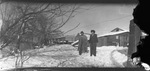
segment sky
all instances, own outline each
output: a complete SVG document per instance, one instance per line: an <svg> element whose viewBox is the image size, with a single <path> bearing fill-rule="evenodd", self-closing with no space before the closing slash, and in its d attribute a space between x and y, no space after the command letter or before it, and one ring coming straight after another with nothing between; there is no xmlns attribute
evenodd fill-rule
<svg viewBox="0 0 150 71"><path fill-rule="evenodd" d="M129 28L130 20L133 19L132 12L133 14L133 10L136 6L136 4L129 5L125 4L109 5L108 3L107 5L101 4L84 4L80 7L83 9L79 9L75 16L66 23L66 25L65 25L61 28L62 32L63 30L64 32L73 28L80 23L79 27L78 27L72 31L69 32L64 35L77 35L77 33L81 32L79 31L84 31L86 33L90 33L91 30L95 30L96 32L96 34L101 35L108 33L115 28L118 27L124 30L129 30ZM0 19L0 26L2 22L1 21Z"/></svg>
<svg viewBox="0 0 150 71"><path fill-rule="evenodd" d="M80 23L79 27L78 27L72 31L69 32L64 35L75 35L81 31L84 31L86 33L90 33L91 30L95 30L96 32L96 34L101 35L107 33L108 33L115 28L118 27L124 30L129 30L129 28L130 20L133 19L132 12L133 14L133 10L136 6L136 4L129 5L125 4L112 5L92 4L87 4L89 5L84 5L81 7L89 10L79 10L79 13L76 14L75 17L68 21L66 25L61 28L62 31L66 31L75 27L76 25Z"/></svg>

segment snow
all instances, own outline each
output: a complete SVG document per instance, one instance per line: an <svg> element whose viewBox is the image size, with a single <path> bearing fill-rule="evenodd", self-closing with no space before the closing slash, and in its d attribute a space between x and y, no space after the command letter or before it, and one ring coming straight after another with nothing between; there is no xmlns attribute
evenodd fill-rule
<svg viewBox="0 0 150 71"><path fill-rule="evenodd" d="M80 41L78 40L75 41L70 45L74 46L78 46L78 44L76 44Z"/></svg>
<svg viewBox="0 0 150 71"><path fill-rule="evenodd" d="M146 71L150 71L150 66L149 65L145 63L141 63L141 64L144 68Z"/></svg>
<svg viewBox="0 0 150 71"><path fill-rule="evenodd" d="M101 37L111 35L122 34L120 33L130 32L127 30L123 30L125 31L114 32L110 32L102 35L98 35L98 37Z"/></svg>
<svg viewBox="0 0 150 71"><path fill-rule="evenodd" d="M11 56L12 57L0 59L0 70L6 69L10 69L15 67L14 64L15 66L15 61L14 63L15 59L15 58Z"/></svg>
<svg viewBox="0 0 150 71"><path fill-rule="evenodd" d="M124 55L117 51L115 51L112 55L112 56L115 60L116 61L119 63L123 63L123 62L127 61L127 56ZM122 57L117 57L120 56Z"/></svg>
<svg viewBox="0 0 150 71"><path fill-rule="evenodd" d="M73 45L79 42L79 40L77 40L75 41L70 45Z"/></svg>
<svg viewBox="0 0 150 71"><path fill-rule="evenodd" d="M46 47L40 49L36 49L24 52L27 54L32 54L32 57L27 60L24 64L24 67L56 67L124 67L124 64L127 60L127 55L126 57L125 53L120 53L119 50L127 50L127 47L123 47L109 46L97 47L97 57L93 56L91 58L90 53L84 53L81 55L79 55L79 53L76 48L70 45L56 45L54 46L48 47L44 46ZM14 67L15 57L11 56L9 57L0 59L0 70L10 69L15 67L15 65ZM88 49L89 51L89 46Z"/></svg>

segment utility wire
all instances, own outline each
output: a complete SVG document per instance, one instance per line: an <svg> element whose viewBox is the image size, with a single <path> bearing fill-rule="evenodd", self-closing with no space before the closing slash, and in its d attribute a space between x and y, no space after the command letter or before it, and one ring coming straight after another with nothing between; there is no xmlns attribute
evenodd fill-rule
<svg viewBox="0 0 150 71"><path fill-rule="evenodd" d="M107 22L120 20L131 16L133 15L128 15L126 16L114 19L103 21L99 23L92 24L80 27L78 28L81 28L91 26L102 23L106 23Z"/></svg>

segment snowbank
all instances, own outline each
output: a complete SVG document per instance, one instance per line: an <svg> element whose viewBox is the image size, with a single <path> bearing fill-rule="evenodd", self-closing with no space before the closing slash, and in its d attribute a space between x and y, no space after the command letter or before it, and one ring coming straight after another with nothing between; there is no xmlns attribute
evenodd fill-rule
<svg viewBox="0 0 150 71"><path fill-rule="evenodd" d="M90 60L87 61L93 64L98 66L99 67L103 66L106 67L124 67L123 62L124 64L127 60L127 56L125 54L127 53L121 54L123 53L118 52L118 50L127 50L127 47L123 47L109 46L105 46L101 47L97 47L97 56L95 57L91 57L89 53L87 55L83 55L82 58L78 58L81 59L85 60L83 59L85 58ZM88 49L89 51L89 48Z"/></svg>
<svg viewBox="0 0 150 71"><path fill-rule="evenodd" d="M45 47L40 49L30 50L25 52L28 53L34 54L31 58L24 63L24 67L56 67L94 67L124 67L124 65L123 65L127 60L127 55L126 57L125 53L120 53L119 50L127 50L127 47L121 47L109 46L97 47L97 55L96 57L92 56L91 58L90 53L84 53L81 55L79 55L78 51L73 46L69 45L55 45L57 46ZM14 68L14 66L15 58L11 56L6 58L0 59L0 70ZM89 50L89 47L88 48Z"/></svg>
<svg viewBox="0 0 150 71"><path fill-rule="evenodd" d="M14 64L15 66L15 58L11 56L7 58L0 59L0 70L9 69L11 69L15 67Z"/></svg>

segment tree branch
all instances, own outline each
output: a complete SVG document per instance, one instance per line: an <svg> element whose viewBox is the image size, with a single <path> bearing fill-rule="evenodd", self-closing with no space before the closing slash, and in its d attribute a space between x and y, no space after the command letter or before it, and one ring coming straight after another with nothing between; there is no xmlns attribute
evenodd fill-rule
<svg viewBox="0 0 150 71"><path fill-rule="evenodd" d="M80 24L80 22L78 25L73 28L69 30L64 33L65 34L77 28Z"/></svg>
<svg viewBox="0 0 150 71"><path fill-rule="evenodd" d="M61 28L62 27L68 22L72 15L74 11L73 9L71 13L65 22L63 23L62 21L63 24L57 28L52 31L50 32L52 32Z"/></svg>

